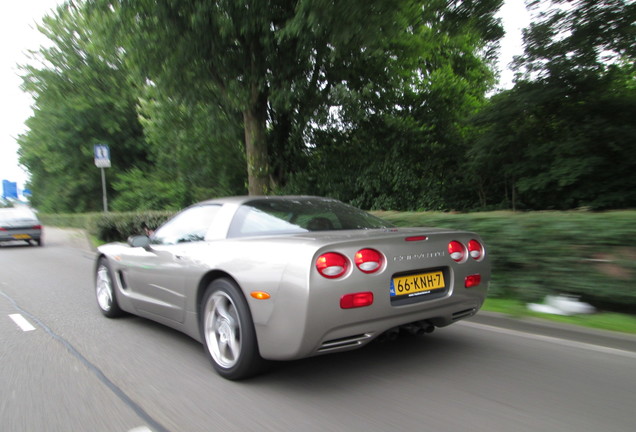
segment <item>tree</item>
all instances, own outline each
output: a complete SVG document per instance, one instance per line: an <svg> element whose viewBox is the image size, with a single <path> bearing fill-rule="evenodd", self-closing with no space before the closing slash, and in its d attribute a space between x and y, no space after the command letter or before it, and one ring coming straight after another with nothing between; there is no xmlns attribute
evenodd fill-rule
<svg viewBox="0 0 636 432"><path fill-rule="evenodd" d="M140 79L151 81L177 99L218 104L225 112L241 112L249 189L250 194L268 193L277 183L284 182L287 167L281 166L280 158L290 163L304 151L303 131L316 112L324 108L335 85L356 88L370 85L393 72L392 63L398 63L400 45L392 43L398 35L403 35L417 9L418 2L383 0L269 0L174 1L166 0L93 0L92 4L101 8L102 14L108 16L130 63L135 65ZM381 76L370 75L366 65L380 63L386 65ZM372 68L374 74L380 69Z"/></svg>
<svg viewBox="0 0 636 432"><path fill-rule="evenodd" d="M158 195L162 195L161 190L166 190L166 184L172 184L174 190L180 193L168 193L172 198L170 208L179 208L211 197L244 194L246 180L244 158L240 129L236 115L229 117L218 107L210 104L174 100L155 86L148 85L139 100L138 111L149 153L149 165L142 167L144 173L157 181L158 192L147 198L137 193L139 203L145 202L145 207L149 208ZM139 179L139 175L133 175L126 181L133 184ZM126 184L119 187L121 194L131 189ZM134 200L128 200L127 210L134 204ZM153 185L144 180L146 187Z"/></svg>
<svg viewBox="0 0 636 432"><path fill-rule="evenodd" d="M636 2L629 0L549 0L549 6L545 6L546 1L528 0L529 8L537 13L537 18L524 33L524 55L516 59L516 68L526 80L553 80L566 84L571 81L580 82L583 77L601 75L613 66L623 64L633 64L636 52Z"/></svg>
<svg viewBox="0 0 636 432"><path fill-rule="evenodd" d="M595 209L622 208L636 205L636 158L635 154L636 128L632 119L636 116L635 68L636 44L635 31L636 3L616 0L583 0L573 1L553 0L551 7L538 12L538 19L524 33L525 55L516 59L518 78L513 90L495 96L475 120L477 131L470 171L486 173L489 183L481 186L482 204L512 203L513 208L546 209L569 209L579 207L590 207ZM532 1L531 6L537 8L540 2Z"/></svg>
<svg viewBox="0 0 636 432"><path fill-rule="evenodd" d="M119 60L116 50L94 52L92 29L95 18L73 4L67 3L58 8L54 15L45 17L39 29L50 39L52 45L33 54L34 62L24 67L23 88L34 97L34 114L27 122L28 131L18 137L20 161L31 173L30 187L33 192L33 203L44 211L59 212L91 211L101 209L101 182L99 172L93 164L93 144L110 144L113 168L108 170L109 178L147 158L142 141L142 130L136 116L134 90L130 85L127 72Z"/></svg>
<svg viewBox="0 0 636 432"><path fill-rule="evenodd" d="M494 16L501 5L501 1L462 2L428 1L422 3L418 18L400 41L411 55L401 58L400 73L376 86L367 86L357 89L334 87L331 104L337 108L332 116L314 123L309 132L308 168L294 176L294 182L286 189L291 192L309 191L316 194L334 196L365 208L402 209L440 209L469 207L475 199L464 169L468 137L465 120L481 106L485 99L485 93L494 83L493 61L496 45L503 32L500 24ZM375 70L380 77L383 65L378 64Z"/></svg>

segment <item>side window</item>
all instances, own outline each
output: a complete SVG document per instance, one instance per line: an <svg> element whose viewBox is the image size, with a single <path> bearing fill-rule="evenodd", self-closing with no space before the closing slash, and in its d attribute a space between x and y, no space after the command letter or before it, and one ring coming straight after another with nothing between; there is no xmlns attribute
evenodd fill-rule
<svg viewBox="0 0 636 432"><path fill-rule="evenodd" d="M186 209L160 227L155 233L152 239L152 244L161 244L168 245L187 242L203 241L214 219L220 208L220 205L201 205Z"/></svg>
<svg viewBox="0 0 636 432"><path fill-rule="evenodd" d="M238 210L230 227L228 237L239 237L265 235L297 233L307 232L307 230L287 220L292 216L289 212L277 211L267 208L264 210L248 205L244 205Z"/></svg>

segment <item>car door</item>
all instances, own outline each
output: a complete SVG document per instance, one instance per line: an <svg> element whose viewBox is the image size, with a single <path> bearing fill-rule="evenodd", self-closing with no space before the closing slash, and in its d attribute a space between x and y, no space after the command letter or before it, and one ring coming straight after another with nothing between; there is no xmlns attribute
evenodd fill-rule
<svg viewBox="0 0 636 432"><path fill-rule="evenodd" d="M220 207L219 205L198 205L184 210L158 229L152 237L150 246L146 248L132 248L130 255L126 257L127 264L125 274L123 279L135 308L140 314L155 318L159 317L182 323L185 317L186 293L186 280L193 280L193 273L206 271L189 258L189 250L205 241L206 236Z"/></svg>

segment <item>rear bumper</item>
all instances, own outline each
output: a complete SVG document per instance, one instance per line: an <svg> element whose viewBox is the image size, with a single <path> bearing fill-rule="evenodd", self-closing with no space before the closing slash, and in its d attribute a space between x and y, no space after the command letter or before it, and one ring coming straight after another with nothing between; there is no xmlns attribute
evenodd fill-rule
<svg viewBox="0 0 636 432"><path fill-rule="evenodd" d="M403 306L392 306L388 297L376 299L373 305L355 309L341 309L338 304L339 296L331 296L331 305L327 310L322 300L318 303L309 301L303 317L298 307L284 318L285 324L276 317L266 326L257 326L261 355L265 358L273 360L290 360L360 348L389 330L407 324L423 321L434 327L443 327L476 314L480 308L486 296L488 283L484 282L481 286L469 289L452 289L446 297L416 303Z"/></svg>
<svg viewBox="0 0 636 432"><path fill-rule="evenodd" d="M420 325L425 323L433 327L444 327L465 318L469 318L476 314L481 306L465 304L458 304L425 313L416 313L395 318L376 321L372 324L356 324L334 330L326 334L318 347L310 355L316 355L349 350L355 349L365 345L389 330L413 323Z"/></svg>
<svg viewBox="0 0 636 432"><path fill-rule="evenodd" d="M15 230L5 231L0 232L0 242L26 241L34 240L39 241L42 236L41 230L25 230L21 231Z"/></svg>

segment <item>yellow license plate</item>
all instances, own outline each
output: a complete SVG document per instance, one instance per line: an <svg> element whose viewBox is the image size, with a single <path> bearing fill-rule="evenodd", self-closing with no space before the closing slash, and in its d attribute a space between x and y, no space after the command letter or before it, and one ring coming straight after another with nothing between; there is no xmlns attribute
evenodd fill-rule
<svg viewBox="0 0 636 432"><path fill-rule="evenodd" d="M445 283L444 276L442 271L437 271L435 272L417 274L393 278L391 282L390 293L391 297L404 295L409 296L424 295L436 290L445 289Z"/></svg>
<svg viewBox="0 0 636 432"><path fill-rule="evenodd" d="M16 240L31 239L31 236L27 234L16 234L11 236Z"/></svg>

